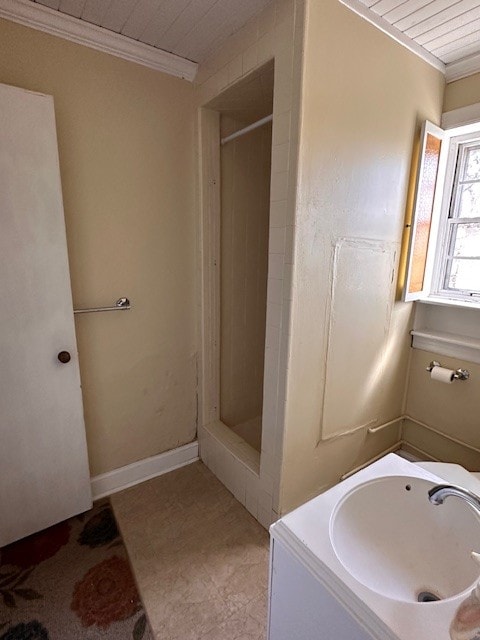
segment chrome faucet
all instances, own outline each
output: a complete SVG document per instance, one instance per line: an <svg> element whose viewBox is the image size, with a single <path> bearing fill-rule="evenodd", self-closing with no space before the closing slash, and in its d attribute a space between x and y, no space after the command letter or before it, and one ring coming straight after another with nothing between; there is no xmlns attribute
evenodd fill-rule
<svg viewBox="0 0 480 640"><path fill-rule="evenodd" d="M470 491L454 485L437 485L429 490L428 494L430 502L435 505L441 505L448 496L455 496L461 498L469 504L480 513L480 497Z"/></svg>

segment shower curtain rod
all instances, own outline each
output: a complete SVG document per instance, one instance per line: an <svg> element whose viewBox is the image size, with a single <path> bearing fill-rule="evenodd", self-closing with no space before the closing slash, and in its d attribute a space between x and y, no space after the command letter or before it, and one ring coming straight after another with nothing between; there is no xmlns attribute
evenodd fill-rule
<svg viewBox="0 0 480 640"><path fill-rule="evenodd" d="M265 124L273 120L273 113L247 126L228 136L221 139L221 145L223 145Z"/></svg>

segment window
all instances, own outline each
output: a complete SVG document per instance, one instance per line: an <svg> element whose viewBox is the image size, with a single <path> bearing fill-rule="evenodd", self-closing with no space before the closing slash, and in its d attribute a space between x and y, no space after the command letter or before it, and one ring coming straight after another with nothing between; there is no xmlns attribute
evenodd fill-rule
<svg viewBox="0 0 480 640"><path fill-rule="evenodd" d="M423 126L422 141L409 248L407 275L404 296L404 300L428 300L448 304L461 304L480 307L480 124L466 126L444 131L427 121Z"/></svg>

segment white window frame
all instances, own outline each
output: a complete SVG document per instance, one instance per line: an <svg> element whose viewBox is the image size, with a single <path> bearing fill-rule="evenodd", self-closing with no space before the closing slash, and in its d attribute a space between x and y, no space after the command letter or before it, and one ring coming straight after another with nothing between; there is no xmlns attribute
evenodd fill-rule
<svg viewBox="0 0 480 640"><path fill-rule="evenodd" d="M473 308L480 308L480 295L470 295L470 292L454 291L446 289L443 284L445 271L444 267L448 250L449 234L449 215L455 180L458 151L461 144L468 142L480 141L480 121L475 123L444 130L426 121L423 131L432 133L442 139L432 213L431 224L426 261L423 291L414 294L408 293L409 273L412 258L413 244L416 223L415 218L412 224L405 291L403 299L407 301L415 300L440 304ZM470 222L478 222L480 218L472 218ZM417 183L417 192L420 187Z"/></svg>
<svg viewBox="0 0 480 640"><path fill-rule="evenodd" d="M449 228L452 223L449 222L452 203L456 195L458 185L456 181L459 151L461 146L476 145L480 144L480 127L477 132L463 135L452 135L455 130L445 137L446 148L446 164L444 177L443 192L439 194L441 199L440 210L439 230L435 252L435 257L432 280L431 295L440 297L449 300L456 300L474 303L480 303L480 292L473 295L471 291L463 290L450 290L445 287L445 278L446 270L445 265L449 251L449 241L450 237ZM475 218L469 218L468 221L472 223L480 223L480 216Z"/></svg>

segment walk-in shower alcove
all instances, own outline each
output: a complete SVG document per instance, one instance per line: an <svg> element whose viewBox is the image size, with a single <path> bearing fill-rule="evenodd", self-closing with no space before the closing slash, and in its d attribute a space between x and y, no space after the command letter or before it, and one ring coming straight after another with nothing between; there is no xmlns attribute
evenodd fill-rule
<svg viewBox="0 0 480 640"><path fill-rule="evenodd" d="M261 445L267 298L272 127L273 93L273 61L256 71L217 97L208 106L219 114L220 171L218 247L218 332L219 342L217 356L219 370L218 381L218 412L220 421L260 454Z"/></svg>

